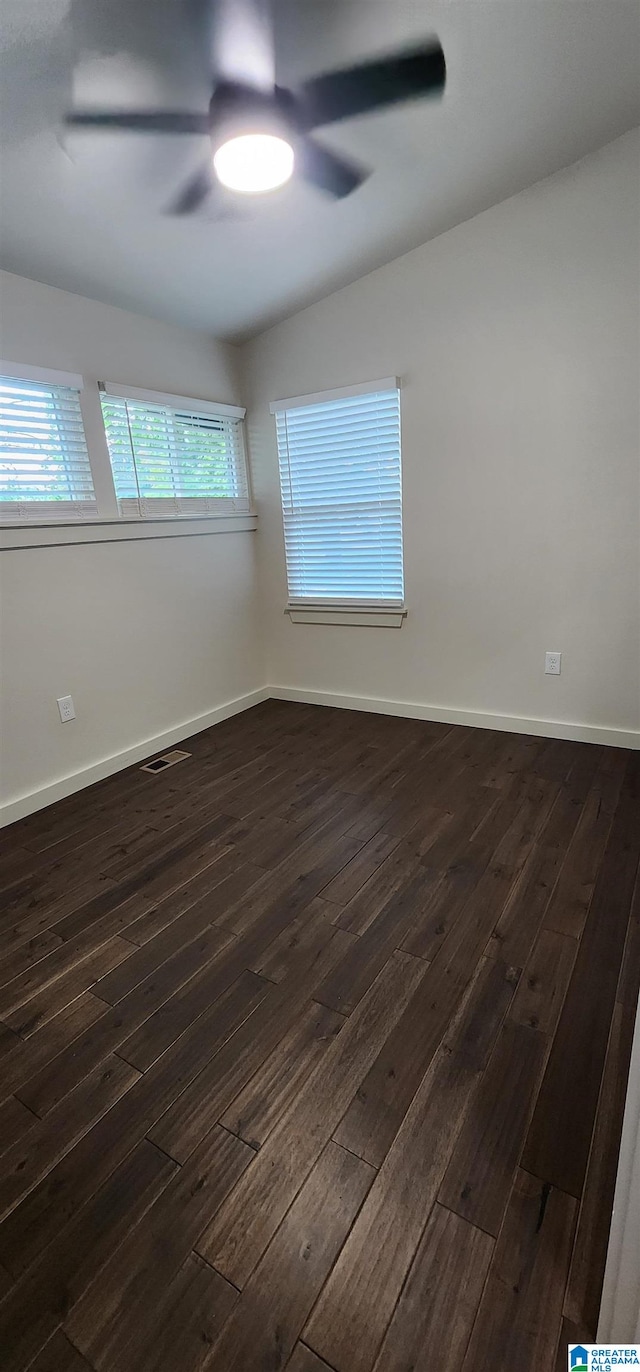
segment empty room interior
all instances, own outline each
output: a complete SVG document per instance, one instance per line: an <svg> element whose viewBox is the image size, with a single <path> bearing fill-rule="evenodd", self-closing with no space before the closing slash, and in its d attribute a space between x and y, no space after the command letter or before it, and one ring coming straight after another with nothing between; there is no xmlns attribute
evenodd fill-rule
<svg viewBox="0 0 640 1372"><path fill-rule="evenodd" d="M585 1372L640 1364L640 13L635 0L3 0L0 28L0 1366L8 1372Z"/></svg>

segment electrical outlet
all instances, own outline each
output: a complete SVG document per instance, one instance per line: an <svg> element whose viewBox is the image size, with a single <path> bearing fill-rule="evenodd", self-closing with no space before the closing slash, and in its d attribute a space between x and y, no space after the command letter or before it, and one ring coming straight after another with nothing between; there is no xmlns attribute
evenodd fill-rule
<svg viewBox="0 0 640 1372"><path fill-rule="evenodd" d="M561 652L556 652L552 651L545 654L545 674L561 675Z"/></svg>
<svg viewBox="0 0 640 1372"><path fill-rule="evenodd" d="M72 697L68 695L57 699L57 703L61 720L63 722L67 722L76 718L76 714Z"/></svg>

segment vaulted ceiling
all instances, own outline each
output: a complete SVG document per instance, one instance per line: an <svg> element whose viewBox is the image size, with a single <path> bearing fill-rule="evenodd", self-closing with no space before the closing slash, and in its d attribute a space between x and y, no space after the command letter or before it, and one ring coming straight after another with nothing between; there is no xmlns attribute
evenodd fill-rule
<svg viewBox="0 0 640 1372"><path fill-rule="evenodd" d="M112 134L62 135L61 118L73 99L206 109L210 85L209 60L200 11L203 0L4 0L0 82L2 125L0 224L0 262L8 269L75 292L234 339L243 338L604 145L640 121L640 10L626 0L454 0L408 4L401 0L281 0L275 6L278 80L284 84L437 34L446 52L448 79L445 98L350 120L321 133L326 143L372 165L374 173L359 191L342 202L329 202L310 188L296 183L251 205L243 219L171 218L162 210L209 149L203 138Z"/></svg>

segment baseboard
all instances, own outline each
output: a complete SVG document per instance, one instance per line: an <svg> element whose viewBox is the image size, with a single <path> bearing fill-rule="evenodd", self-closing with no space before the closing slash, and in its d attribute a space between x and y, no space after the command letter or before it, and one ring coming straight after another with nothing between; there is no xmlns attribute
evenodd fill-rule
<svg viewBox="0 0 640 1372"><path fill-rule="evenodd" d="M164 732L58 780L46 786L8 802L0 807L0 828L16 821L136 763L145 759L269 698L272 693L267 689L260 689L228 702L202 715L183 722Z"/></svg>
<svg viewBox="0 0 640 1372"><path fill-rule="evenodd" d="M283 686L269 686L246 694L131 747L0 806L0 828L16 821L148 757L257 704L271 698L483 728L636 749L640 749L640 731L627 731L613 728L454 709L417 703L328 693Z"/></svg>
<svg viewBox="0 0 640 1372"><path fill-rule="evenodd" d="M463 710L418 703L328 693L283 686L269 686L267 694L272 698L377 713L553 738L594 743L640 750L640 732L608 727Z"/></svg>

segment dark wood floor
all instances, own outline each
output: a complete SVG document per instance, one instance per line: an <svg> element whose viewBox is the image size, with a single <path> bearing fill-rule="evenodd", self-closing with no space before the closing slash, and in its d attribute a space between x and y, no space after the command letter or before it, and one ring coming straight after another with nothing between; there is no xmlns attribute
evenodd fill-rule
<svg viewBox="0 0 640 1372"><path fill-rule="evenodd" d="M0 875L5 907L0 954L0 1342L5 1372L197 1372L530 1372L566 1368L566 1341L595 1336L640 967L640 755L611 749L270 701L189 741L192 758L155 777L133 768L5 830Z"/></svg>

